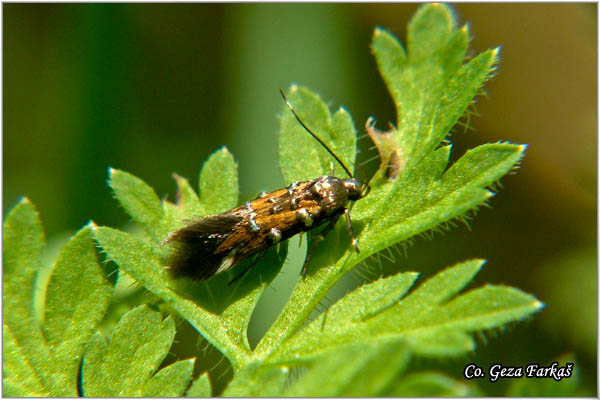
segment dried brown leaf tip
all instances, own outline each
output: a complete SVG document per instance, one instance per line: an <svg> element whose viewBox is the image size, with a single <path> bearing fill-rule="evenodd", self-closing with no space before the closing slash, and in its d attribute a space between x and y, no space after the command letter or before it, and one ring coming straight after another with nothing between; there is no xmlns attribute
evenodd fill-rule
<svg viewBox="0 0 600 400"><path fill-rule="evenodd" d="M405 160L401 148L397 142L397 136L393 134L394 131L392 125L390 131L380 131L375 126L376 120L371 116L366 123L366 129L368 134L377 147L380 157L381 162L379 170L382 171L387 180L393 181L397 178L404 168L405 164Z"/></svg>

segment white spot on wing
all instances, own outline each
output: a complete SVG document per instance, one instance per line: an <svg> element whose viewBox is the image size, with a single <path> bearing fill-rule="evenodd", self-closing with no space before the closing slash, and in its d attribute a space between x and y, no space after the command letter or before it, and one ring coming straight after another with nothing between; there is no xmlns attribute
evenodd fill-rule
<svg viewBox="0 0 600 400"><path fill-rule="evenodd" d="M234 260L234 256L232 255L228 255L228 256L224 258L219 267L215 273L216 274L218 274L228 269L232 266Z"/></svg>
<svg viewBox="0 0 600 400"><path fill-rule="evenodd" d="M233 264L235 256L238 250L238 248L236 248L227 255L222 261L219 267L215 273L216 274L218 274L230 268Z"/></svg>

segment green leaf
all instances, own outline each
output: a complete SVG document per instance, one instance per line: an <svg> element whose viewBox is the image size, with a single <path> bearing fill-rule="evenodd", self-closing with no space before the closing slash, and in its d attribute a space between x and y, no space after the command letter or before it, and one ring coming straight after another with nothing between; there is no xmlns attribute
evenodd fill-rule
<svg viewBox="0 0 600 400"><path fill-rule="evenodd" d="M192 384L190 388L186 393L186 397L211 397L212 390L210 380L207 372L205 372L196 379Z"/></svg>
<svg viewBox="0 0 600 400"><path fill-rule="evenodd" d="M373 48L380 70L397 106L399 119L397 127L388 132L380 132L371 126L368 131L380 151L382 165L371 182L372 192L354 204L351 215L361 252L357 254L350 245L345 226L341 223L315 248L306 278L299 282L282 313L258 346L260 351L283 342L301 328L307 318L341 276L371 255L420 233L435 229L456 218L464 218L465 213L487 202L494 194L486 188L517 166L524 153L525 146L502 143L484 145L470 151L448 169L450 146L442 145L451 128L464 113L490 74L497 59L497 50L486 52L463 65L468 38L467 28L455 30L455 23L449 8L443 5L424 5L413 19L409 29L409 54L405 53L396 38L380 29L376 30L373 40ZM281 167L287 180L313 178L325 172L322 163L289 138L294 120L285 116L282 120L280 148ZM311 110L322 117L315 119L315 130L325 130L327 124L322 122L326 105L302 88L296 99L289 95L292 103L300 113L304 104L308 104L307 119ZM354 146L342 140L330 146L338 153L353 154Z"/></svg>
<svg viewBox="0 0 600 400"><path fill-rule="evenodd" d="M108 353L108 344L102 333L96 332L85 346L82 372L83 394L90 397L94 392L100 396L110 397L111 390L110 389L113 384L110 380L113 374L107 374L102 371L104 367L105 358Z"/></svg>
<svg viewBox="0 0 600 400"><path fill-rule="evenodd" d="M348 177L343 169L322 146L303 129L285 104L282 107L282 116L280 122L279 147L280 166L285 182L306 181L329 173L332 165L334 169L334 176ZM288 92L288 99L305 124L338 156L350 171L353 171L356 149L356 130L351 117L345 109L341 108L332 116L328 108L318 95L302 87L292 86Z"/></svg>
<svg viewBox="0 0 600 400"><path fill-rule="evenodd" d="M160 216L161 220L159 224L166 228L161 230L162 238L171 231L181 228L192 219L225 211L237 206L238 190L237 165L233 157L225 147L213 153L205 163L200 174L200 196L198 196L187 180L176 174L172 174L177 184L177 194L175 204L163 199L162 203L163 213Z"/></svg>
<svg viewBox="0 0 600 400"><path fill-rule="evenodd" d="M50 379L44 376L44 381L36 369L36 364L39 369L40 361L18 342L10 327L5 322L3 325L3 395L11 397L22 397L33 396L42 397L50 395L50 388L45 387L45 380Z"/></svg>
<svg viewBox="0 0 600 400"><path fill-rule="evenodd" d="M193 360L187 360L175 363L154 374L166 356L173 341L175 333L175 327L171 316L163 320L160 313L152 311L145 306L139 306L125 314L118 323L108 345L100 334L96 334L86 349L82 373L83 391L86 396L99 397L175 396L182 396L190 381L193 368Z"/></svg>
<svg viewBox="0 0 600 400"><path fill-rule="evenodd" d="M205 162L200 175L199 190L202 209L202 215L216 214L231 209L238 205L238 180L237 165L231 153L224 147L211 155L209 159Z"/></svg>
<svg viewBox="0 0 600 400"><path fill-rule="evenodd" d="M469 333L502 326L508 322L520 320L540 310L543 305L532 296L513 288L489 285L473 290L450 300L468 283L483 264L479 259L459 264L437 274L407 296L400 298L408 289L416 277L415 273L403 273L368 284L346 295L302 330L282 344L271 357L279 362L300 363L315 359L331 351L358 343L372 342L386 343L392 340L404 340L412 352L426 356L454 356L464 354L474 349L474 343ZM365 313L363 303L379 299L380 311L375 313L370 310ZM380 300L385 298L389 286L395 286L399 288L392 298L388 297L384 303Z"/></svg>
<svg viewBox="0 0 600 400"><path fill-rule="evenodd" d="M169 231L169 227L164 225L164 211L160 200L152 188L140 179L126 172L109 168L109 184L118 200L125 210L141 228L156 241L162 240Z"/></svg>
<svg viewBox="0 0 600 400"><path fill-rule="evenodd" d="M264 367L260 363L256 364L248 364L238 371L222 395L224 397L282 397L284 387L290 378L290 371L288 367L283 366L268 366Z"/></svg>
<svg viewBox="0 0 600 400"><path fill-rule="evenodd" d="M151 188L139 179L125 172L112 170L110 183L118 199L133 218L153 239L151 243L137 239L128 234L107 228L98 228L95 232L95 238L113 261L151 292L164 300L183 316L211 343L223 352L236 368L242 365L244 357L250 350L246 332L251 313L264 290L280 269L287 254L287 243L281 244L267 253L263 260L232 286L226 285L251 259L229 272L218 275L208 283L189 282L184 279L175 282L169 278L163 269L167 249L161 248L160 244L170 231L181 226L187 219L211 213L221 212L236 205L238 191L237 166L231 154L224 148L213 154L205 164L200 175L200 195L196 196L186 180L175 175L178 187L177 203L173 204L165 200L161 204ZM152 216L143 217L146 212Z"/></svg>
<svg viewBox="0 0 600 400"><path fill-rule="evenodd" d="M46 291L43 328L39 326L34 314L35 277L41 267L40 256L45 245L40 221L35 208L27 199L23 199L9 214L4 225L4 244L3 248L4 262L3 354L5 362L3 368L4 394L8 396L47 396L70 397L77 396L77 376L84 345L98 326L108 306L112 288L97 260L89 228L83 228L69 242L59 255L50 273Z"/></svg>
<svg viewBox="0 0 600 400"><path fill-rule="evenodd" d="M144 385L143 392L143 397L181 397L192 379L192 374L194 366L194 359L189 359L176 362L162 369L158 372Z"/></svg>
<svg viewBox="0 0 600 400"><path fill-rule="evenodd" d="M109 257L149 291L163 299L187 320L212 344L216 347L231 361L235 368L241 366L251 351L246 332L247 326L252 312L260 296L279 271L287 253L287 246L281 246L280 251L275 247L268 252L264 258L243 277L229 287L228 283L247 264L242 264L231 271L218 275L209 281L201 283L184 280L174 281L168 277L162 265L161 256L153 246L124 232L104 227L94 229L94 236Z"/></svg>
<svg viewBox="0 0 600 400"><path fill-rule="evenodd" d="M417 163L427 154L432 151L448 134L452 127L465 112L475 96L492 71L494 64L498 61L497 49L485 52L463 65L469 39L467 26L456 31L456 23L450 9L442 4L429 4L422 6L409 24L408 37L408 57L395 37L381 29L375 31L372 47L381 73L396 105L398 118L397 128L391 133L405 169Z"/></svg>
<svg viewBox="0 0 600 400"><path fill-rule="evenodd" d="M176 201L176 205L179 211L178 213L178 217L182 217L194 215L200 216L204 214L204 211L197 194L186 179L174 173L172 177L176 180L178 189ZM168 202L163 201L163 208Z"/></svg>
<svg viewBox="0 0 600 400"><path fill-rule="evenodd" d="M581 387L581 369L575 358L574 354L566 354L542 364L532 363L524 367L522 374L527 375L527 366L537 364L539 368L536 368L537 372L546 368L550 368L554 365L557 381L551 376L543 378L534 378L535 374L531 377L511 380L506 396L518 397L593 397L593 393L585 393ZM560 378L557 371L560 369L566 373L568 364L572 364L568 378L562 374Z"/></svg>
<svg viewBox="0 0 600 400"><path fill-rule="evenodd" d="M48 344L55 356L55 362L63 366L55 372L63 376L59 383L65 387L71 386L71 395L76 395L76 389L73 383L73 377L77 376L83 347L97 328L108 307L112 293L112 289L98 263L89 228L86 227L79 231L69 242L58 258L51 273L46 292L46 298L45 317L43 327Z"/></svg>
<svg viewBox="0 0 600 400"><path fill-rule="evenodd" d="M4 346L3 355L11 361L3 370L3 379L7 387L3 394L10 396L22 394L24 390L31 390L41 396L48 396L54 385L54 380L51 374L53 367L53 358L45 344L34 316L34 293L36 272L41 268L40 259L41 253L45 246L45 240L38 214L32 203L24 197L8 214L3 226L3 339ZM28 376L23 380L21 376Z"/></svg>
<svg viewBox="0 0 600 400"><path fill-rule="evenodd" d="M429 62L431 58L440 58L441 54L440 50L444 50L449 37L455 27L455 21L449 9L440 4L431 4L419 8L409 24L407 37L410 60L414 63L418 63Z"/></svg>
<svg viewBox="0 0 600 400"><path fill-rule="evenodd" d="M460 398L467 397L483 397L484 395L477 387L469 382L465 381L456 380L438 372L432 371L427 371L423 372L419 372L407 375L395 382L389 391L385 393L385 397L456 397Z"/></svg>
<svg viewBox="0 0 600 400"><path fill-rule="evenodd" d="M142 180L126 172L109 168L109 184L118 200L125 210L132 218L155 242L159 242L165 238L168 233L182 226L186 219L221 212L234 207L237 201L238 193L237 166L232 156L225 147L213 153L202 169L200 176L200 196L196 195L186 179L175 174L173 176L177 183L178 190L175 204L160 200L153 189Z"/></svg>
<svg viewBox="0 0 600 400"><path fill-rule="evenodd" d="M372 47L380 71L395 104L398 119L388 132L379 132L371 119L366 127L380 154L381 165L370 183L371 193L352 205L353 228L361 250L355 253L342 220L314 249L306 276L301 278L278 318L253 350L248 343L247 327L256 303L279 270L286 256L286 243L271 248L263 260L232 286L226 284L252 260L203 282L170 279L163 269L167 249L159 245L169 232L197 215L221 212L237 205L237 168L232 156L224 149L213 154L202 169L198 197L184 178L176 177L179 192L176 203L161 202L146 184L125 172L110 180L120 203L151 237L140 239L107 227L96 228L92 234L112 261L188 321L231 362L235 375L223 395L236 396L384 395L393 392L389 384L403 371L410 355L441 357L463 355L474 349L473 333L527 318L544 306L534 297L511 287L489 285L460 294L484 263L480 260L466 261L441 272L409 293L418 274L407 272L374 281L351 292L316 317L315 310L338 279L368 257L423 232L441 228L487 202L495 194L488 188L519 165L526 146L507 143L488 144L471 149L450 166L450 132L461 117L469 115L469 107L498 62L498 49L488 50L465 61L469 40L468 28L459 28L449 8L441 4L427 4L421 7L409 25L407 52L394 36L378 28L374 33ZM280 166L286 183L312 179L329 173L345 179L346 173L330 154L302 128L286 105L282 105L279 146ZM287 96L301 120L353 171L356 152L356 129L349 113L341 108L333 114L318 95L305 88L292 85ZM427 391L419 383L429 378L432 393L460 393L460 389L438 376L412 375L404 383L406 391ZM90 364L108 357L111 347L96 337L89 345ZM311 368L286 391L290 367ZM211 394L208 377L195 383L188 394ZM314 232L308 235L310 248L315 243ZM377 368L383 361L389 368Z"/></svg>
<svg viewBox="0 0 600 400"><path fill-rule="evenodd" d="M286 391L285 397L372 397L380 395L383 390L394 381L394 380L406 366L409 360L409 352L403 343L374 344L364 344L351 346L341 351L333 352L323 360L319 362Z"/></svg>
<svg viewBox="0 0 600 400"><path fill-rule="evenodd" d="M481 145L469 151L438 179L430 175L428 171L420 170L407 171L385 196L386 200L378 202L376 198L359 201L354 210L358 220L366 207L375 206L385 213L386 218L375 218L363 232L363 247L375 246L373 250L383 248L455 218L485 202L494 194L485 188L498 180L515 166L523 155L525 147L503 143ZM395 199L396 203L390 202L390 199ZM372 212L368 210L367 215Z"/></svg>

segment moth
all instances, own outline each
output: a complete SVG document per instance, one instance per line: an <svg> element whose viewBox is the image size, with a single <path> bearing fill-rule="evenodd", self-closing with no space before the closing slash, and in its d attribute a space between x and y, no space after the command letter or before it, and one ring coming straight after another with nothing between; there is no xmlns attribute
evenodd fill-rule
<svg viewBox="0 0 600 400"><path fill-rule="evenodd" d="M356 251L360 251L352 230L352 224L348 207L349 202L358 200L367 195L370 190L369 185L358 182L337 155L303 122L287 99L284 92L280 90L283 99L300 125L328 151L348 175L349 180L327 175L303 182L295 182L287 187L271 192L263 192L256 198L228 211L191 220L183 227L170 233L163 242L172 244L174 248L167 264L170 275L175 278L188 277L198 281L202 281L229 270L241 261L255 255L255 260L229 282L230 285L251 269L264 255L270 247L299 233L312 230L320 226L326 225L316 238L322 240L334 226L341 215L345 215L347 229L352 243ZM318 239L313 244L306 257L301 274L306 275L307 265Z"/></svg>

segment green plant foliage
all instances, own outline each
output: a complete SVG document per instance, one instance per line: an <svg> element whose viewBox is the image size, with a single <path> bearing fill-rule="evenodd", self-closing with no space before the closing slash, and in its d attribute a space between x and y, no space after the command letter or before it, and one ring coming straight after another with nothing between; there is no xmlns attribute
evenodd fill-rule
<svg viewBox="0 0 600 400"><path fill-rule="evenodd" d="M526 378L511 380L507 395L513 397L535 397L539 398L548 397L593 397L594 393L584 391L579 386L581 378L581 370L576 366L578 365L573 354L567 354L549 361L544 364L540 364L541 368L548 367L555 363L557 368L561 367L565 367L568 362L574 366L571 372L572 376L557 381L551 377L541 379L539 378ZM525 368L522 374L526 374Z"/></svg>
<svg viewBox="0 0 600 400"><path fill-rule="evenodd" d="M403 342L394 343L363 343L347 347L340 351L332 352L313 368L306 373L285 392L285 396L290 397L358 397L368 393L372 396L378 396L383 395L385 390L405 368L410 358L410 353Z"/></svg>
<svg viewBox="0 0 600 400"><path fill-rule="evenodd" d="M159 366L167 354L175 336L175 326L171 316L163 320L160 313L152 311L145 306L140 306L126 313L118 323L108 345L101 334L97 333L86 346L82 374L83 395L94 397L174 397L183 395L192 378L194 359L179 361L156 372Z"/></svg>
<svg viewBox="0 0 600 400"><path fill-rule="evenodd" d="M29 200L23 199L7 216L3 229L4 240L3 247L4 266L3 283L3 394L7 396L48 396L77 397L76 379L84 345L95 331L107 308L112 289L96 259L96 255L89 228L83 228L69 242L60 254L52 269L46 291L43 326L38 325L34 316L34 292L36 275L41 267L40 256L45 246L45 240L37 211Z"/></svg>
<svg viewBox="0 0 600 400"><path fill-rule="evenodd" d="M192 384L190 388L186 393L186 397L211 397L212 390L209 378L207 373L205 372L196 379Z"/></svg>
<svg viewBox="0 0 600 400"><path fill-rule="evenodd" d="M179 361L154 373L170 348L176 330L171 317L161 322L159 314L143 307L132 310L124 316L117 326L109 344L97 330L109 304L113 289L97 259L90 227L85 227L74 235L59 255L52 269L46 286L42 326L38 325L34 315L36 277L41 267L40 256L46 245L38 213L29 200L24 199L8 214L3 227L4 243L3 250L4 264L3 287L3 395L13 397L51 396L56 397L76 397L80 394L90 396L181 396L190 383L194 360ZM83 361L83 385L78 387L80 365ZM205 383L196 386L207 388Z"/></svg>
<svg viewBox="0 0 600 400"><path fill-rule="evenodd" d="M285 104L282 109L279 139L279 155L281 170L286 184L296 181L307 181L330 172L331 166L335 167L333 176L344 177L345 173L341 166L337 164L329 153L313 138L307 134L290 112ZM345 109L341 108L332 116L326 104L315 94L303 88L292 86L289 92L289 98L295 109L301 116L303 122L313 130L344 163L348 168L353 169L355 160L356 144L356 129L351 117Z"/></svg>
<svg viewBox="0 0 600 400"><path fill-rule="evenodd" d="M146 288L169 304L230 360L235 376L225 391L224 396L331 395L375 395L383 392L387 383L403 369L409 354L442 357L462 355L476 347L470 333L496 327L527 317L542 307L540 301L514 288L490 285L458 295L482 266L481 259L461 263L435 276L407 295L418 274L408 272L381 279L351 292L307 325L312 312L335 282L351 268L380 250L463 215L488 200L494 194L487 188L516 166L523 155L524 146L505 143L489 144L473 149L448 168L449 145L442 143L491 73L497 60L497 50L490 50L463 64L469 38L466 28L457 29L448 8L442 5L424 5L410 23L408 55L393 36L379 29L374 33L373 48L378 64L398 108L398 128L385 133L370 129L384 161L372 182L372 194L356 203L352 213L362 253L352 251L343 224L339 225L315 251L306 278L300 279L284 310L254 350L248 345L246 328L255 303L279 269L285 257L285 249L272 249L266 258L230 289L226 284L239 268L202 283L170 280L163 269L163 251L157 242L181 224L178 219L224 210L237 202L236 164L226 149L215 153L202 168L198 198L183 178L176 177L180 194L175 205L164 201L162 211L155 206L159 201L151 188L125 172L112 171L109 183L126 211L152 203L153 218L133 217L154 240L150 243L107 227L96 228L93 235L112 260ZM303 119L351 169L355 165L356 129L349 114L343 108L331 115L327 106L316 94L295 85L288 91L289 99ZM343 170L321 146L306 134L283 105L280 135L281 168L286 181L306 180L328 173L333 165L335 176L344 176ZM381 373L356 386L358 369L338 367L352 363L366 367L382 357L398 354L390 378ZM316 359L325 360L289 388L285 389L290 366L310 367ZM328 375L328 387L314 383ZM155 230L160 229L163 236L156 238ZM226 177L222 191L220 177Z"/></svg>
<svg viewBox="0 0 600 400"><path fill-rule="evenodd" d="M396 382L389 392L385 393L386 397L456 397L460 398L465 397L483 397L484 395L478 388L469 382L461 381L456 380L438 372L430 371L420 372L407 375Z"/></svg>
<svg viewBox="0 0 600 400"><path fill-rule="evenodd" d="M224 147L219 151L215 152L207 161L200 175L199 188L201 210L197 211L199 215L203 215L214 214L228 210L238 205L238 180L237 165L231 153ZM183 205L189 202L183 201ZM214 189L219 187L219 191Z"/></svg>
<svg viewBox="0 0 600 400"><path fill-rule="evenodd" d="M413 273L404 273L385 278L363 286L345 296L281 346L271 357L292 364L304 359L315 358L323 353L356 343L358 338L368 338L368 342L388 342L401 339L408 343L413 353L429 356L451 356L463 354L474 349L475 343L468 333L486 329L526 317L540 308L541 304L533 297L513 288L489 285L469 292L458 297L454 297L472 278L479 271L482 260L474 260L457 265L439 273L404 298L400 298L406 293L417 276ZM394 286L399 289L390 297L386 286ZM369 309L375 304L380 305L380 311Z"/></svg>
<svg viewBox="0 0 600 400"><path fill-rule="evenodd" d="M290 377L290 369L285 366L273 366L260 362L247 364L238 370L233 379L223 393L223 397L278 397L282 395L284 388Z"/></svg>
<svg viewBox="0 0 600 400"><path fill-rule="evenodd" d="M380 150L382 165L371 182L372 192L366 197L356 202L351 212L361 251L358 255L348 244L347 234L342 223L315 250L306 278L299 282L280 316L258 346L259 351L283 342L296 333L335 282L344 274L369 256L420 233L439 227L453 219L462 218L466 212L486 202L494 194L487 188L517 166L526 146L501 143L484 145L469 151L448 169L448 159L451 146L442 144L451 128L465 111L493 69L497 58L497 50L490 50L463 65L468 37L466 28L457 30L451 13L445 5L424 5L409 24L409 54L405 52L400 43L390 34L377 28L372 46L382 75L396 103L399 117L398 128L385 133L374 130L372 136ZM297 165L302 166L316 176L326 174L330 168L313 160L318 144L294 147L294 151L280 151L282 173L288 180L301 179ZM324 102L304 88L292 88L288 96L292 104L300 104L311 110ZM284 113L280 130L281 148L307 134L289 128L294 117ZM332 127L327 118L312 121L315 132L326 132ZM342 159L353 161L355 150L352 146L350 155ZM390 161L395 172L395 177L389 177ZM330 146L337 151L344 145L340 144ZM345 134L339 133L342 138L353 131L350 127Z"/></svg>
<svg viewBox="0 0 600 400"><path fill-rule="evenodd" d="M286 244L273 248L258 265L232 286L227 285L238 269L233 272L222 274L208 283L197 283L170 280L163 267L162 250L156 242L151 243L110 228L100 227L95 230L95 236L110 258L152 293L162 298L193 325L200 332L206 333L206 339L221 351L236 367L244 364L243 359L252 352L245 333L253 309L262 293L280 269L287 253ZM185 179L177 177L179 192L177 203L162 202L165 212L154 214L162 215L162 219L154 222L159 226L169 227L163 234L163 239L169 231L180 227L182 218L203 214L185 214L186 210L216 210L223 205L237 202L237 180L230 179L229 199L222 192L218 199L208 195L197 197ZM110 184L115 190L115 194L126 210L134 208L139 204L152 204L159 199L151 188L136 177L121 171L111 170ZM201 176L217 183L216 176L237 176L237 166L227 150L223 149L212 155L201 171ZM140 225L152 237L155 226ZM127 192L127 197L118 194ZM134 197L128 195L135 191ZM200 184L201 191L204 184Z"/></svg>
<svg viewBox="0 0 600 400"><path fill-rule="evenodd" d="M258 264L232 285L227 284L251 259L205 282L170 279L164 266L169 247L162 244L168 233L182 226L186 219L224 211L238 204L237 164L225 148L215 152L203 166L197 193L184 178L174 175L179 191L175 202L160 199L148 184L127 172L109 169L109 184L118 202L145 233L140 237L108 227L85 228L74 237L59 258L49 282L43 331L35 326L32 308L33 286L44 242L38 217L30 202L22 201L10 214L5 224L4 326L5 394L76 396L75 374L85 346L81 391L88 396L209 396L213 393L206 373L191 383L193 362L184 359L156 372L170 347L175 333L173 320L143 306L131 310L120 319L109 342L97 330L112 291L94 256L89 230L109 260L182 317L229 360L235 373L223 396L346 396L467 395L477 390L434 372L403 375L413 357L461 357L475 349L473 334L527 318L544 307L535 297L508 286L488 285L461 293L481 268L483 260L461 262L416 285L418 273L404 272L368 283L347 294L321 314L310 318L331 287L347 272L372 255L424 232L439 228L490 200L494 193L488 188L519 164L526 146L507 143L485 144L469 151L455 163L447 165L451 149L448 134L493 72L499 51L491 49L465 62L469 38L467 27L458 28L447 5L430 4L422 6L409 24L407 52L393 35L377 28L371 44L379 69L396 105L399 120L389 132L379 132L370 121L367 128L381 155L381 165L370 183L371 194L355 203L351 213L361 252L354 252L342 220L315 249L306 276L300 279L280 315L255 348L251 348L247 335L248 323L258 301L287 258L287 242L272 247ZM299 125L283 105L279 148L281 169L286 182L311 179L332 172L345 178L344 170ZM301 117L352 170L356 153L356 129L349 113L342 108L332 114L319 96L307 89L293 85L287 95ZM297 379L292 372L304 372Z"/></svg>
<svg viewBox="0 0 600 400"><path fill-rule="evenodd" d="M164 212L160 200L152 188L147 185L140 179L130 174L109 168L109 183L116 197L120 199L120 203L135 222L142 226L147 227L146 232L153 240L160 240L170 228L163 225L164 218L163 217Z"/></svg>

